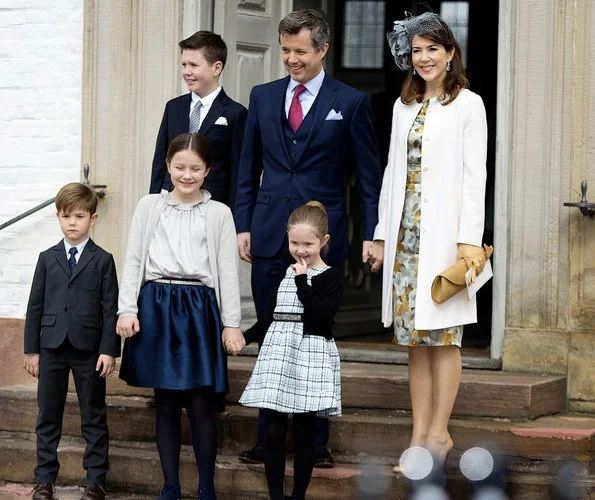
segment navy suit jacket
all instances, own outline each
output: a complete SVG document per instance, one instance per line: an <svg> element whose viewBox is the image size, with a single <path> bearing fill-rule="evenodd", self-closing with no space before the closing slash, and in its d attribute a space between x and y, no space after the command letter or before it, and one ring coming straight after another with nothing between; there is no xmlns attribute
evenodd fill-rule
<svg viewBox="0 0 595 500"><path fill-rule="evenodd" d="M120 338L116 333L118 288L115 264L112 255L102 249L90 239L85 246L72 276L69 269L65 248L63 241L40 254L35 271L27 310L24 337L24 353L39 353L41 348L58 348L67 337L74 348L99 354L106 354L116 357L120 355Z"/></svg>
<svg viewBox="0 0 595 500"><path fill-rule="evenodd" d="M208 112L202 121L199 133L209 141L211 148L211 169L205 181L204 188L210 191L213 199L232 207L235 199L235 189L237 181L237 171L247 111L245 107L233 100L221 89ZM189 132L189 117L191 102L191 93L173 99L167 102L157 139L151 174L150 193L158 193L163 189L169 190L171 186L171 179L166 167L166 155L169 143L180 134ZM227 120L227 125L214 124L221 116Z"/></svg>
<svg viewBox="0 0 595 500"><path fill-rule="evenodd" d="M285 240L287 220L293 209L311 200L318 200L326 207L329 217L330 251L325 257L328 261L338 261L346 258L348 251L348 227L346 189L347 174L353 169L356 173L361 206L363 240L372 240L378 216L378 204L381 182L380 167L369 96L334 79L327 74L312 109L314 119L301 155L291 160L283 131L285 116L285 98L289 77L252 88L239 168L237 192L234 214L237 232L251 232L251 255L270 258L279 251ZM339 120L326 120L331 110L343 117Z"/></svg>

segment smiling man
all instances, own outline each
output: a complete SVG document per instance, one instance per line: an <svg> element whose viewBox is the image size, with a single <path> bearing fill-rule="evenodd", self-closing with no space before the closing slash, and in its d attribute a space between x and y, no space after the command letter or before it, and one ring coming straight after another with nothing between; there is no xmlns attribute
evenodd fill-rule
<svg viewBox="0 0 595 500"><path fill-rule="evenodd" d="M329 219L330 249L324 261L339 270L348 253L348 220L345 182L349 172L356 172L361 203L363 244L362 255L366 261L376 221L380 185L380 169L369 96L330 77L322 67L329 45L330 31L327 21L320 12L308 9L290 13L280 22L278 30L282 58L289 76L279 80L254 87L251 96L238 174L237 194L234 212L240 257L252 263L251 284L257 315L260 319L266 314L283 272L292 260L288 250L286 227L289 215L297 207L311 200L318 200L326 207ZM322 423L317 432L317 462L319 466L332 466L332 460L326 449L329 429ZM257 445L239 456L246 461L262 461L262 434Z"/></svg>

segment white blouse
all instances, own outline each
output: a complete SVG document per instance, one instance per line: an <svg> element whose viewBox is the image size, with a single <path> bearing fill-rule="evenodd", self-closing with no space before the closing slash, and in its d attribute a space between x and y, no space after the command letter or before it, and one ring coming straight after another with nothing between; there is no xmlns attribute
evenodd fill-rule
<svg viewBox="0 0 595 500"><path fill-rule="evenodd" d="M213 288L214 284L210 269L207 246L206 209L205 205L211 197L210 192L201 189L202 196L201 200L188 204L180 203L173 198L170 193L161 192L167 207L162 213L153 234L149 249L145 274L145 282L165 277L195 279L199 280L205 285Z"/></svg>

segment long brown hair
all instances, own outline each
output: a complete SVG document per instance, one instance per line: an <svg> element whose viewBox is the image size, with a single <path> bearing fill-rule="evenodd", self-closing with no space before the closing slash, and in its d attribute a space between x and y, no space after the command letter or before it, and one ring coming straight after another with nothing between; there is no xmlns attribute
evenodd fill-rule
<svg viewBox="0 0 595 500"><path fill-rule="evenodd" d="M465 73L465 69L463 64L461 47L455 38L451 29L444 20L440 19L441 28L418 35L444 47L447 52L451 52L454 48L453 58L450 62L450 70L446 72L446 77L444 83L444 97L440 100L443 105L448 104L456 98L461 90L469 87L469 82ZM410 104L414 101L421 102L425 93L426 83L424 79L417 73L408 72L407 76L402 88L400 97L404 104ZM411 52L409 58L410 67L413 67Z"/></svg>

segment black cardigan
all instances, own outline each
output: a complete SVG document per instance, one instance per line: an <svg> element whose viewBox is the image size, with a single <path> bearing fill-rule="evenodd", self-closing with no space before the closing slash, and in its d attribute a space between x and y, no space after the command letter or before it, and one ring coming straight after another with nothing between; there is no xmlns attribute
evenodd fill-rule
<svg viewBox="0 0 595 500"><path fill-rule="evenodd" d="M332 333L332 327L334 323L334 318L340 304L343 292L343 285L340 273L331 267L311 279L312 286L307 284L307 274L295 275L298 297L304 306L303 319L303 335L311 335L322 336L329 340L333 338ZM261 342L264 338L273 320L273 314L276 304L276 293L266 317L256 323L244 333L246 344L256 341Z"/></svg>

